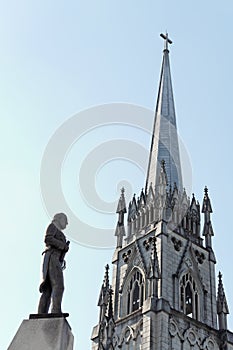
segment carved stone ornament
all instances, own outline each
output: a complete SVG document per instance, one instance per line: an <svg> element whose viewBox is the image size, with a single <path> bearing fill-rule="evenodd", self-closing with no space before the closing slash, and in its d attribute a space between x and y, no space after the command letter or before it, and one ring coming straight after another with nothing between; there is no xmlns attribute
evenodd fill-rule
<svg viewBox="0 0 233 350"><path fill-rule="evenodd" d="M202 253L201 253L197 250L196 249L195 253L198 263L202 264L205 259L205 255Z"/></svg>
<svg viewBox="0 0 233 350"><path fill-rule="evenodd" d="M127 252L122 255L122 257L125 263L127 263L131 254L131 250L128 250Z"/></svg>
<svg viewBox="0 0 233 350"><path fill-rule="evenodd" d="M193 328L189 328L189 330L188 328L184 335L184 340L185 338L189 341L190 345L194 346L195 344L200 345L200 342L196 333L194 329Z"/></svg>
<svg viewBox="0 0 233 350"><path fill-rule="evenodd" d="M150 236L152 237L150 237L146 240L143 242L143 244L147 251L148 250L150 249L151 242L153 241L154 237Z"/></svg>
<svg viewBox="0 0 233 350"><path fill-rule="evenodd" d="M171 240L173 244L176 251L180 251L181 247L182 247L182 243L181 240L179 240L174 237L173 236Z"/></svg>
<svg viewBox="0 0 233 350"><path fill-rule="evenodd" d="M171 321L170 324L169 333L170 331L171 336L173 336L173 337L177 334L178 330L177 329L177 324L176 326L175 322Z"/></svg>
<svg viewBox="0 0 233 350"><path fill-rule="evenodd" d="M189 336L188 334L188 338L191 344L194 345L196 342L196 336L194 332L190 331Z"/></svg>
<svg viewBox="0 0 233 350"><path fill-rule="evenodd" d="M190 258L187 258L185 261L185 263L189 269L190 268L192 267L192 262Z"/></svg>

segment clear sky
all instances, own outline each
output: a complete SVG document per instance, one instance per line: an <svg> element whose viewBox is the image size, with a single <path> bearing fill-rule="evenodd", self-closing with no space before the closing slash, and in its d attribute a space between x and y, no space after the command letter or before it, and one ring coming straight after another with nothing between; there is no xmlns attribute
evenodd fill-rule
<svg viewBox="0 0 233 350"><path fill-rule="evenodd" d="M153 113L141 113L143 131L132 118L133 113L127 114L125 105L120 105L122 114L114 119L115 106L104 107L104 117L97 107L85 113L83 111L95 106L119 102L140 106L153 111L155 106L162 55L163 43L158 34L167 30L174 43L170 50L170 55L179 134L188 152L193 174L192 189L198 199L202 201L204 185L208 186L213 208L214 246L217 259L216 273L221 269L230 310L229 328L233 329L232 231L231 224L233 190L232 181L232 100L233 63L232 36L233 5L231 0L215 1L170 1L121 1L86 1L53 1L22 1L10 0L0 4L0 83L1 157L0 187L1 209L1 231L0 349L6 349L23 319L36 312L39 295L41 253L44 249L43 236L52 214L69 208L72 213L66 233L72 242L67 261L63 310L70 313L69 321L75 337L75 350L91 349L90 339L92 328L98 321L97 301L106 263L111 263L113 249L100 249L99 238L103 229L113 236L117 217L113 213L121 184L125 183L128 190L127 199L134 192L138 193L144 184L146 155L150 142L148 126L152 125ZM58 198L57 188L51 190L56 177L54 159L58 160L64 150L60 168L60 189L64 196L64 208ZM87 233L91 226L93 238L92 247L87 246ZM47 200L42 199L48 187L50 191ZM50 152L56 141L58 146ZM130 147L136 150L130 155Z"/></svg>

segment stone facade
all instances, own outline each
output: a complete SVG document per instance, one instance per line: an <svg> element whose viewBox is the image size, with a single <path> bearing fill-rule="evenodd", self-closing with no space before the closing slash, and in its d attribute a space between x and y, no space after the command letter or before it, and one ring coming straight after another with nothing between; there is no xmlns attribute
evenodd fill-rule
<svg viewBox="0 0 233 350"><path fill-rule="evenodd" d="M182 181L181 174L178 178L179 184L171 183L171 171L175 164L168 164L164 161L154 160L154 169L151 169L151 159L154 159L153 138L145 193L143 189L137 201L134 195L128 207L127 223L125 223L126 206L123 189L118 205L117 212L119 217L116 229L117 246L113 256L112 287L110 287L108 274L109 266L106 267L106 272L99 299L100 316L98 325L93 329L92 338L92 350L109 350L113 349L132 350L195 350L199 349L208 350L233 350L233 334L227 330L227 316L229 312L222 282L222 277L219 273L218 292L216 296L215 255L212 248L212 238L214 234L211 221L212 209L207 187L205 188L202 208L194 195L190 200L185 191L180 189ZM162 103L160 110L168 110L172 93L167 44L164 53L165 66L163 63L161 77L165 75L166 79L161 80L157 106ZM178 155L177 172L181 173ZM148 186L148 179L152 179L156 173L156 177ZM203 227L201 227L201 213L203 217ZM166 131L161 129L157 133L162 134ZM164 93L170 89L170 94ZM173 124L176 129L176 120ZM170 177L166 176L169 170Z"/></svg>

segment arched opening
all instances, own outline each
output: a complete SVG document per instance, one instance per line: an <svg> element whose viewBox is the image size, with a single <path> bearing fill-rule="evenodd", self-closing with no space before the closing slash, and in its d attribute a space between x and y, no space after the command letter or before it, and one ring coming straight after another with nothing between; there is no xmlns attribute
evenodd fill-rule
<svg viewBox="0 0 233 350"><path fill-rule="evenodd" d="M198 292L195 281L190 273L186 273L182 278L180 284L180 308L183 313L192 318L197 319L199 318L199 297Z"/></svg>
<svg viewBox="0 0 233 350"><path fill-rule="evenodd" d="M140 304L140 302L139 295L140 291L138 283L138 281L136 281L134 287L133 291L132 310L134 311L138 309Z"/></svg>
<svg viewBox="0 0 233 350"><path fill-rule="evenodd" d="M126 287L125 292L126 293L124 297L126 301L126 306L127 314L128 314L137 310L143 305L144 295L144 284L143 277L140 271L135 269Z"/></svg>
<svg viewBox="0 0 233 350"><path fill-rule="evenodd" d="M185 289L185 297L186 311L186 315L190 315L192 318L192 313L193 297L191 287L189 282L188 282Z"/></svg>

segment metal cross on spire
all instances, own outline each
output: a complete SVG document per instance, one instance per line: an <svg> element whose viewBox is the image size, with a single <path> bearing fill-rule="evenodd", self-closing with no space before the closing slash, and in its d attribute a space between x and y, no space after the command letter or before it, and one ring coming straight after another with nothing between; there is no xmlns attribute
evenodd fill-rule
<svg viewBox="0 0 233 350"><path fill-rule="evenodd" d="M169 39L167 31L166 34L161 33L160 35L164 40L164 50L168 50L168 44L172 44L172 40L170 39Z"/></svg>

